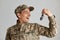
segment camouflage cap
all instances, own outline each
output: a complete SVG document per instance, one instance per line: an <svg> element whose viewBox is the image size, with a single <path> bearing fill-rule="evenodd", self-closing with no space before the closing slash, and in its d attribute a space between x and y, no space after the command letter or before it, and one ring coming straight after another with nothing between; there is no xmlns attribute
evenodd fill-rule
<svg viewBox="0 0 60 40"><path fill-rule="evenodd" d="M31 11L35 10L34 9L34 7L30 6L29 8L28 6L23 4L24 5L19 5L15 10L15 15L17 13L21 13L21 11L27 8Z"/></svg>

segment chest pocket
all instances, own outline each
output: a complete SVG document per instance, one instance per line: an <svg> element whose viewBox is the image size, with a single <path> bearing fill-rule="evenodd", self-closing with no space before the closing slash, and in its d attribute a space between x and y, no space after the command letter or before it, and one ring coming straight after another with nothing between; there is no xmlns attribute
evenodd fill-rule
<svg viewBox="0 0 60 40"><path fill-rule="evenodd" d="M25 29L25 33L29 34L30 33L34 33L34 29L33 25L27 25Z"/></svg>

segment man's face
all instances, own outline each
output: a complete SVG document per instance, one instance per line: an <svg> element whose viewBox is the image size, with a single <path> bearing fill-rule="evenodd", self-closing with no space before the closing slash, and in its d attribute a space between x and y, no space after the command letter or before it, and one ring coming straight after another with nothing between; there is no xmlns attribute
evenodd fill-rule
<svg viewBox="0 0 60 40"><path fill-rule="evenodd" d="M28 22L30 17L30 12L28 8L27 8L23 10L20 15L20 20L23 22Z"/></svg>

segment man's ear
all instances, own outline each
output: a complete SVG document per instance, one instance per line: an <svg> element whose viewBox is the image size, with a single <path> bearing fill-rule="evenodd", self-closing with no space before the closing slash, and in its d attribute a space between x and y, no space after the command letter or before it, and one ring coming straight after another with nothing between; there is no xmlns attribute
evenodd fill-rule
<svg viewBox="0 0 60 40"><path fill-rule="evenodd" d="M20 16L22 15L19 13L16 14L18 18L22 18Z"/></svg>

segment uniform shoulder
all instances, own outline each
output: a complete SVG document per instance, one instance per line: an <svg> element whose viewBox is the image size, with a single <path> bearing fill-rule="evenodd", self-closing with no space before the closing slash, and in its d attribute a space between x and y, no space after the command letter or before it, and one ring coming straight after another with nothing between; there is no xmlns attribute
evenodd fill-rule
<svg viewBox="0 0 60 40"><path fill-rule="evenodd" d="M30 24L37 24L35 23L27 23Z"/></svg>
<svg viewBox="0 0 60 40"><path fill-rule="evenodd" d="M29 23L30 25L39 26L44 26L38 23Z"/></svg>
<svg viewBox="0 0 60 40"><path fill-rule="evenodd" d="M8 31L9 29L9 31L17 26L15 25L10 26L7 30Z"/></svg>
<svg viewBox="0 0 60 40"><path fill-rule="evenodd" d="M30 25L34 25L34 26L38 24L39 23L29 23Z"/></svg>

